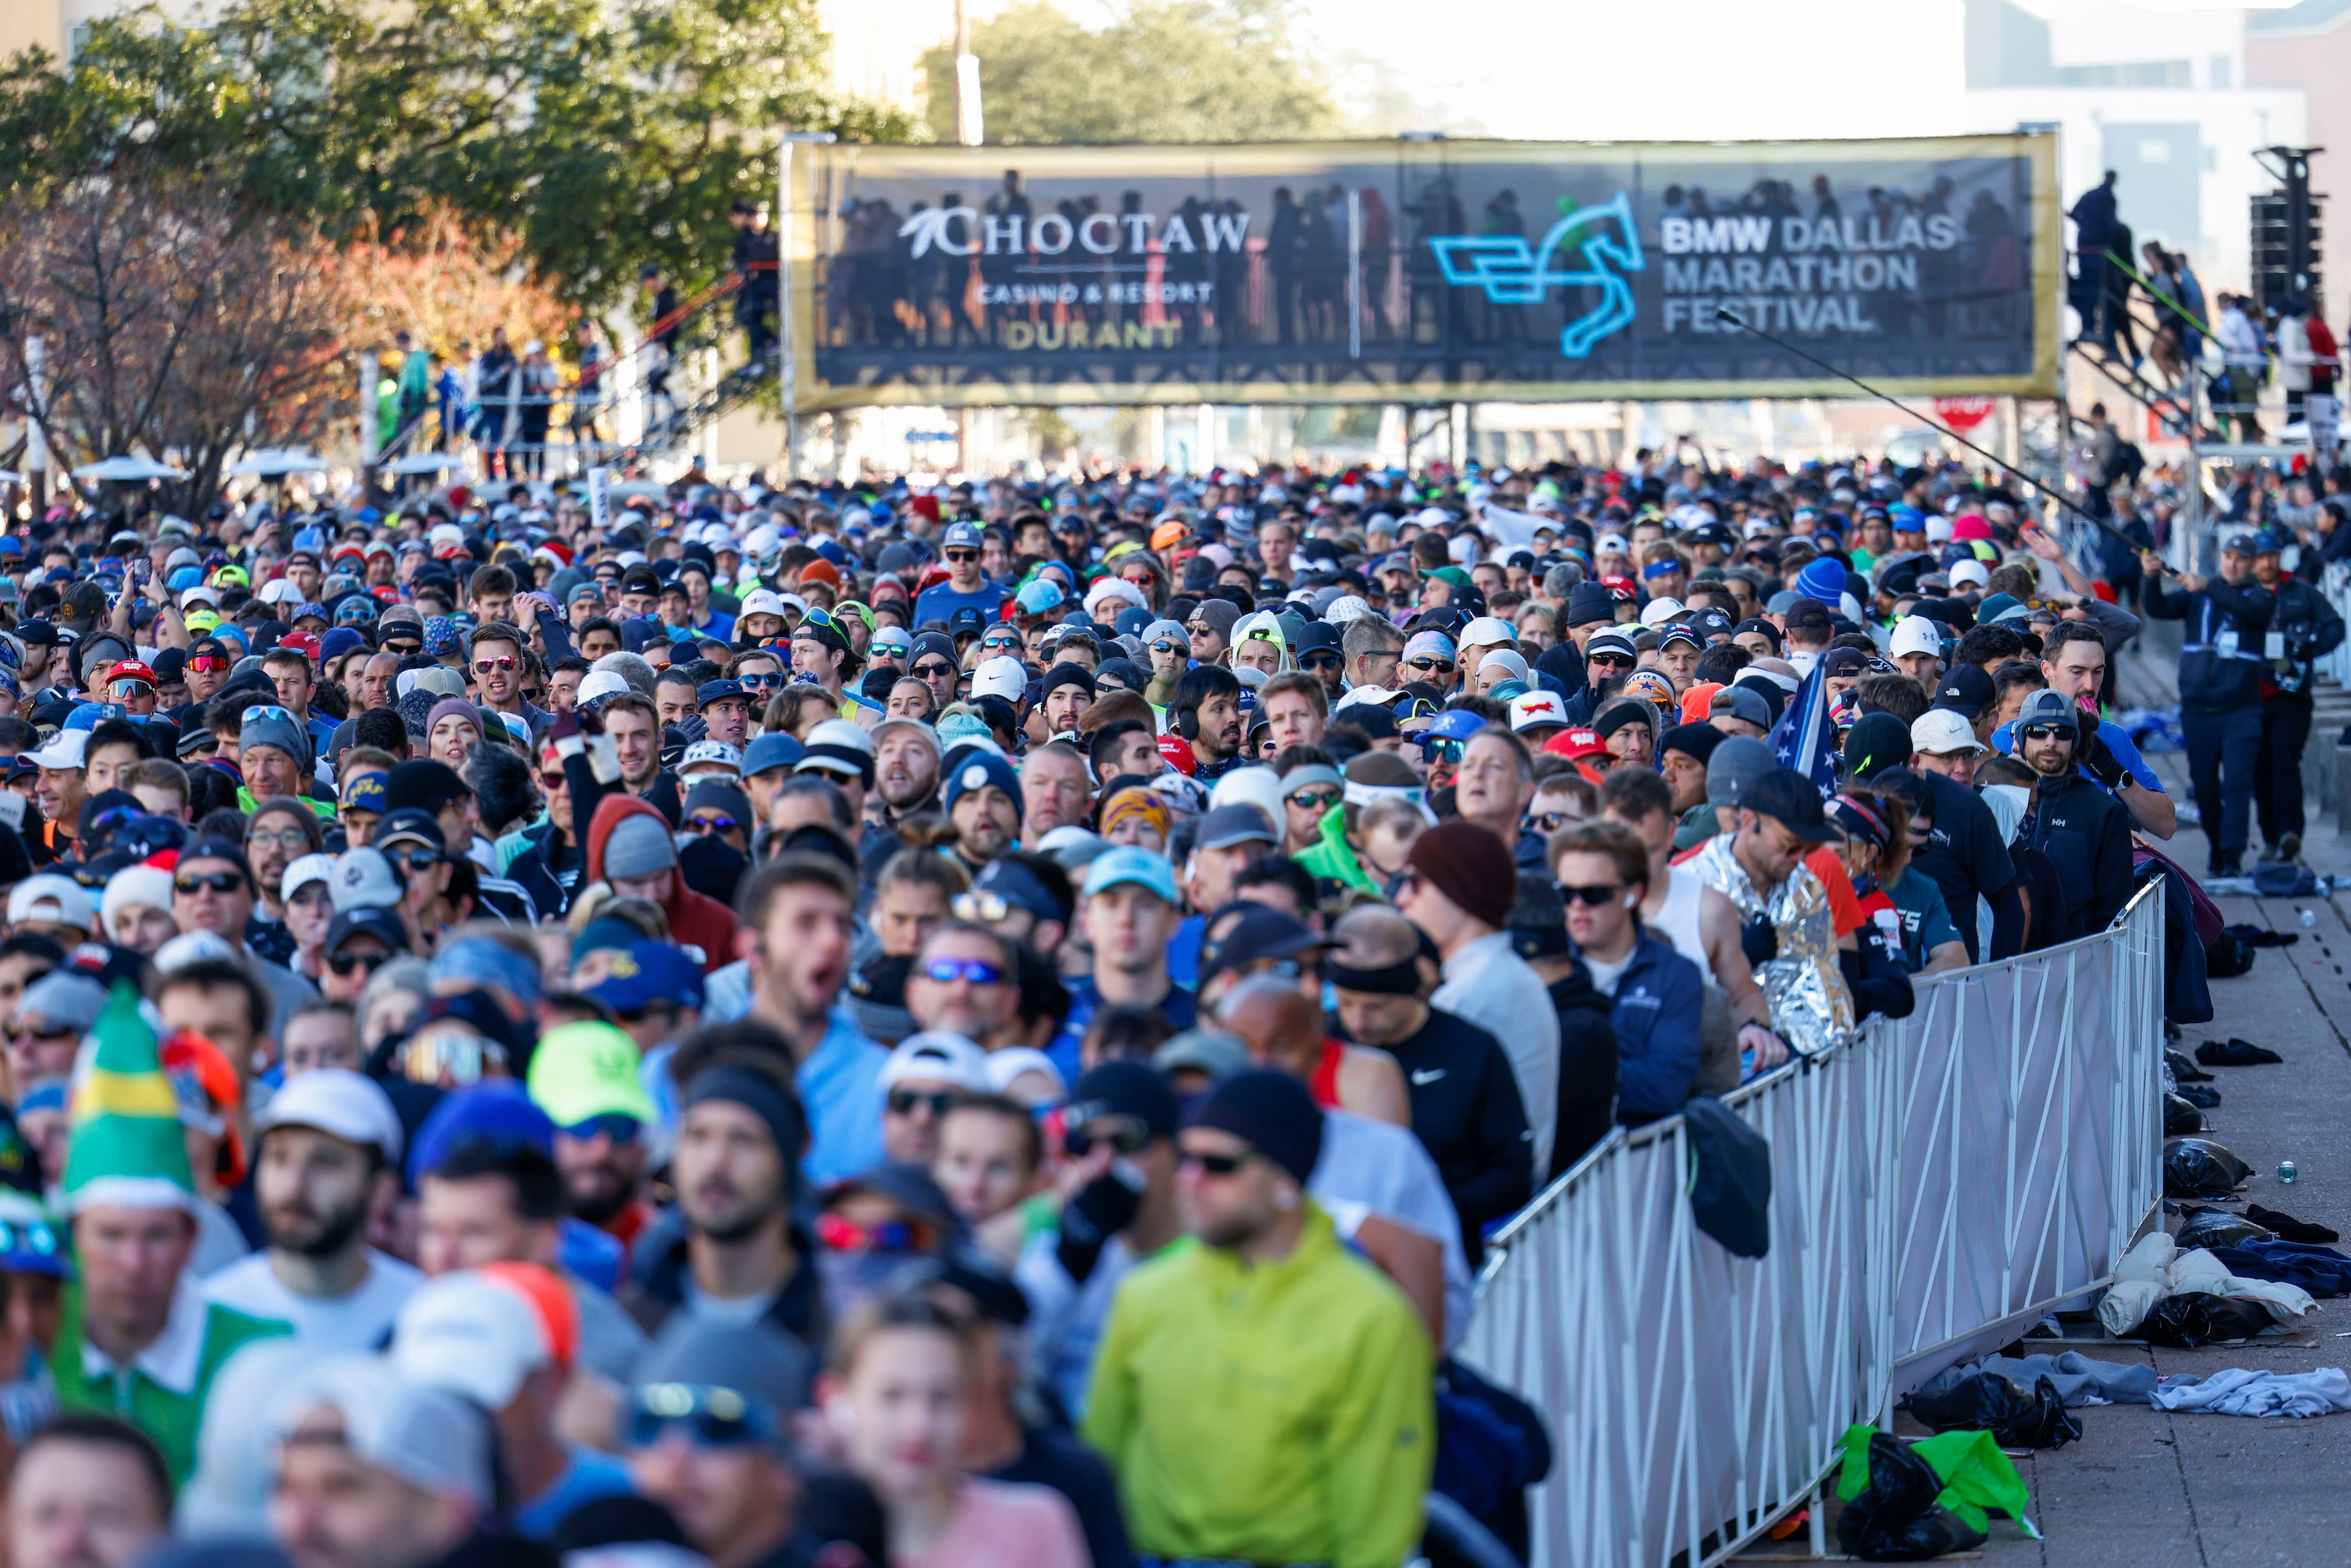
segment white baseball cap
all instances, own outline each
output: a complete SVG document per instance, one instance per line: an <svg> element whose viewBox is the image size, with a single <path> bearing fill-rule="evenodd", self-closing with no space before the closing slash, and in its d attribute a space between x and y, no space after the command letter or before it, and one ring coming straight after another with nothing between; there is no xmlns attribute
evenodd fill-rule
<svg viewBox="0 0 2351 1568"><path fill-rule="evenodd" d="M338 1412L345 1447L364 1462L391 1473L427 1494L457 1494L479 1508L489 1507L492 1492L491 1435L484 1415L448 1392L409 1378L386 1357L352 1353L303 1364L267 1409L269 1435L279 1441L295 1435L306 1418L324 1407Z"/></svg>
<svg viewBox="0 0 2351 1568"><path fill-rule="evenodd" d="M337 862L337 856L322 853L312 853L298 857L289 864L281 880L281 897L289 901L298 890L313 882L327 883L331 887Z"/></svg>
<svg viewBox="0 0 2351 1568"><path fill-rule="evenodd" d="M60 770L85 768L89 730L74 729L58 731L44 747L24 754L26 759L41 768Z"/></svg>
<svg viewBox="0 0 2351 1568"><path fill-rule="evenodd" d="M1969 559L1955 563L1949 570L1949 581L1954 589L1964 586L1988 587L1988 570L1980 560Z"/></svg>
<svg viewBox="0 0 2351 1568"><path fill-rule="evenodd" d="M1512 699L1510 706L1511 729L1515 732L1523 733L1533 729L1565 727L1567 722L1563 703L1553 692L1540 689L1528 691Z"/></svg>
<svg viewBox="0 0 2351 1568"><path fill-rule="evenodd" d="M985 1052L968 1038L947 1030L925 1030L909 1037L895 1047L879 1072L879 1084L885 1089L908 1081L944 1082L973 1092L987 1092L989 1088Z"/></svg>
<svg viewBox="0 0 2351 1568"><path fill-rule="evenodd" d="M299 1073L286 1082L254 1122L256 1135L279 1126L303 1126L321 1131L360 1147L372 1145L381 1151L388 1166L397 1166L405 1143L402 1121L384 1090L372 1079L350 1069L324 1068Z"/></svg>
<svg viewBox="0 0 2351 1568"><path fill-rule="evenodd" d="M411 1383L462 1395L487 1412L502 1410L513 1401L529 1373L555 1360L541 1314L522 1291L481 1270L462 1270L431 1279L413 1292L398 1312L391 1353L392 1364Z"/></svg>
<svg viewBox="0 0 2351 1568"><path fill-rule="evenodd" d="M1670 597L1664 597L1648 601L1640 613L1640 622L1644 626L1653 628L1659 626L1684 612L1685 607L1679 601Z"/></svg>
<svg viewBox="0 0 2351 1568"><path fill-rule="evenodd" d="M1017 705L1026 694L1029 683L1027 672L1020 661L1008 655L998 655L982 662L974 671L970 695L974 697L995 695Z"/></svg>
<svg viewBox="0 0 2351 1568"><path fill-rule="evenodd" d="M64 874L49 873L31 876L10 891L6 907L7 920L12 926L29 921L47 922L88 930L97 912L89 891Z"/></svg>
<svg viewBox="0 0 2351 1568"><path fill-rule="evenodd" d="M1911 615L1902 618L1893 628L1890 642L1890 653L1896 657L1923 653L1940 656L1943 650L1941 630L1937 622L1924 616Z"/></svg>
<svg viewBox="0 0 2351 1568"><path fill-rule="evenodd" d="M618 695L632 690L629 681L614 671L592 671L582 678L576 700L582 705L605 697Z"/></svg>
<svg viewBox="0 0 2351 1568"><path fill-rule="evenodd" d="M1910 730L1913 751L1928 755L1984 752L1991 749L1978 739L1969 720L1957 712L1947 709L1929 709L1911 724Z"/></svg>
<svg viewBox="0 0 2351 1568"><path fill-rule="evenodd" d="M1514 628L1510 623L1497 617L1486 616L1473 619L1462 630L1457 641L1458 647L1465 650L1471 647L1499 645L1515 647L1519 641Z"/></svg>

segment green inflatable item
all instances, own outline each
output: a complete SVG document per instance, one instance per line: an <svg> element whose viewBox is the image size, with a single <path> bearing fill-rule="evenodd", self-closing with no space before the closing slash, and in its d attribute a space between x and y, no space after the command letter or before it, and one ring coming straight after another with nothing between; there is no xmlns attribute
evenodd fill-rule
<svg viewBox="0 0 2351 1568"><path fill-rule="evenodd" d="M2041 1538L2029 1517L2030 1492L1990 1432L1950 1431L1912 1443L1910 1447L1931 1466L1946 1486L1936 1501L1978 1531L1988 1529L1988 1510L1996 1508L2012 1519L2030 1538ZM1841 1439L1844 1457L1837 1489L1840 1500L1850 1501L1869 1486L1868 1446L1877 1428L1872 1425L1851 1426Z"/></svg>

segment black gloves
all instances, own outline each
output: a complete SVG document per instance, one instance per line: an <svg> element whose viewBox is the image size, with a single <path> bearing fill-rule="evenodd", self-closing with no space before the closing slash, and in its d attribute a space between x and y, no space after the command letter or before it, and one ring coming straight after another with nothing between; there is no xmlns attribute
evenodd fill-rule
<svg viewBox="0 0 2351 1568"><path fill-rule="evenodd" d="M2080 767L2098 782L2111 790L2119 789L2127 777L2125 768L2105 742L2093 723L2087 722L2085 715L2076 750L2076 759Z"/></svg>
<svg viewBox="0 0 2351 1568"><path fill-rule="evenodd" d="M1107 1240L1132 1222L1140 1207L1144 1190L1115 1166L1082 1188L1064 1207L1060 1219L1059 1259L1073 1281L1081 1284L1089 1278Z"/></svg>

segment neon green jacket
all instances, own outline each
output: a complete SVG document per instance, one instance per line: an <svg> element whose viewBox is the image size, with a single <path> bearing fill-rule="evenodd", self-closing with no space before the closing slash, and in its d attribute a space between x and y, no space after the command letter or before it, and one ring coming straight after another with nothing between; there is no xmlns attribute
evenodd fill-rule
<svg viewBox="0 0 2351 1568"><path fill-rule="evenodd" d="M1305 848L1296 858L1299 863L1318 879L1332 879L1378 896L1384 896L1381 884L1363 867L1356 853L1344 839L1344 801L1331 807L1319 824L1320 835L1318 841Z"/></svg>
<svg viewBox="0 0 2351 1568"><path fill-rule="evenodd" d="M1083 1435L1111 1462L1137 1552L1270 1563L1323 1563L1337 1568L1391 1568L1411 1556L1423 1531L1423 1502L1434 1460L1433 1360L1426 1329L1400 1291L1369 1264L1343 1249L1329 1216L1309 1201L1303 1239L1288 1260L1251 1266L1228 1250L1182 1243L1137 1268L1121 1286L1097 1356Z"/></svg>

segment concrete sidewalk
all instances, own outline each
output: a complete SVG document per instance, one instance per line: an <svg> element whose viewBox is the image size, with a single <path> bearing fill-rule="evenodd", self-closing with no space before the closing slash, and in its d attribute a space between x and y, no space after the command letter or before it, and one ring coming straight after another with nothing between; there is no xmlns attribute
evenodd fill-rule
<svg viewBox="0 0 2351 1568"><path fill-rule="evenodd" d="M2078 1409L2084 1441L2017 1460L2043 1540L2031 1541L2012 1523L1996 1521L1984 1561L2068 1568L2152 1568L2156 1564L2324 1564L2351 1560L2351 1414L2302 1421L2188 1415L2121 1406ZM2294 946L2261 949L2247 976L2213 982L2214 1020L2184 1030L2183 1051L2203 1040L2240 1036L2283 1054L2283 1065L2212 1070L2223 1103L2206 1113L2208 1133L2253 1167L2243 1198L2351 1234L2351 893L2335 900L2220 899L2227 919L2297 936ZM2188 1350L2083 1344L2065 1346L2099 1358L2153 1364L2160 1374L2210 1374L2231 1366L2294 1373L2351 1364L2351 1299L2324 1301L2296 1331L2232 1347ZM2351 878L2351 847L2335 822L2311 819L2303 859L2322 874ZM2166 699L2174 662L2151 650L2152 659L2126 659L2121 677L2126 699L2156 706ZM2199 829L2185 824L2167 848L2180 863L2200 872L2208 852ZM2177 799L2187 800L2185 758L2174 753L2149 758ZM2282 1158L2296 1164L2299 1180L2288 1187L2274 1174ZM2313 735L2312 750L2333 742L2333 735Z"/></svg>

